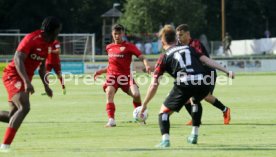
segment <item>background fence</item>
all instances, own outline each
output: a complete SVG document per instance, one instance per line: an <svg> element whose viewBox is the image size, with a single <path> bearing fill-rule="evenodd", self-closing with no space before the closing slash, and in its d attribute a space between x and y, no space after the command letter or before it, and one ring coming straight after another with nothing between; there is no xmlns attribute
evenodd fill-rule
<svg viewBox="0 0 276 157"><path fill-rule="evenodd" d="M61 55L73 55L73 56L77 55L81 56L83 61L90 61L94 62L95 60L95 34L60 34L58 38L61 44ZM19 43L26 34L24 33L0 33L0 55L13 55Z"/></svg>

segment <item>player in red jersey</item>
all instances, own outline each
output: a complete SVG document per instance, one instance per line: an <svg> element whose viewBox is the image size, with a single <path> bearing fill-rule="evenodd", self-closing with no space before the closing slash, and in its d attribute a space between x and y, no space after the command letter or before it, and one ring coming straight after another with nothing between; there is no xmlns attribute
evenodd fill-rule
<svg viewBox="0 0 276 157"><path fill-rule="evenodd" d="M30 104L29 95L35 92L33 85L31 83L32 78L37 67L40 65L39 74L44 85L46 93L50 97L54 96L53 95L52 91L49 87L44 78L46 73L45 68L45 61L47 57L49 51L51 51L51 46L53 42L57 37L61 29L61 23L57 18L53 17L46 17L43 22L40 30L37 30L25 36L18 46L13 59L7 66L4 70L3 77L3 82L5 86L8 93L8 101L11 108L9 112L5 111L1 111L1 113L5 113L6 117L1 117L0 121L8 122L8 126L4 135L3 142L0 147L0 151L8 151L17 131L22 123L24 119L30 110Z"/></svg>
<svg viewBox="0 0 276 157"><path fill-rule="evenodd" d="M105 127L112 127L116 126L114 115L115 111L114 97L116 92L118 88L121 88L122 90L133 98L133 104L135 108L141 105L141 98L139 90L130 72L130 66L132 59L132 55L134 55L141 60L144 64L147 72L150 73L150 67L146 59L134 44L122 40L124 33L124 27L119 24L115 24L112 28L112 35L114 42L106 46L106 51L108 54L108 63L109 63L108 67L97 71L94 76L95 80L100 74L107 73L105 85L104 83L103 87L107 97L106 107L106 111L108 115L108 122Z"/></svg>
<svg viewBox="0 0 276 157"><path fill-rule="evenodd" d="M52 69L54 70L56 74L59 79L62 86L62 91L65 96L66 92L66 91L62 75L61 71L60 56L59 58L60 50L60 42L57 40L55 40L52 46L51 52L48 55L46 62L46 69L47 75Z"/></svg>
<svg viewBox="0 0 276 157"><path fill-rule="evenodd" d="M225 106L222 102L217 99L213 94L213 92L215 88L216 76L217 78L216 70L205 65L206 66L204 66L209 75L211 76L214 81L212 83L210 87L210 91L208 95L203 99L215 107L219 109L223 112L224 124L227 125L229 124L231 119L230 112L230 108ZM191 38L189 30L189 26L186 24L180 24L176 29L176 31L178 38L179 45L188 45L196 50L195 52L200 53L202 53L209 58L210 58L208 53L204 46L203 45L199 40L193 39ZM191 114L191 105L190 103L186 103L185 106L186 110ZM192 125L192 121L190 121L186 124L188 125Z"/></svg>

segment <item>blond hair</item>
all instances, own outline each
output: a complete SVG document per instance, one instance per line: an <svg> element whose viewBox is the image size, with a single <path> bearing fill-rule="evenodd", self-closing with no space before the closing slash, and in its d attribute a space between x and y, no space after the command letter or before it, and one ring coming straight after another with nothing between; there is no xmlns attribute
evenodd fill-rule
<svg viewBox="0 0 276 157"><path fill-rule="evenodd" d="M159 32L159 38L163 38L163 36L165 40L168 44L169 43L175 42L176 38L176 34L175 29L172 25L165 25Z"/></svg>

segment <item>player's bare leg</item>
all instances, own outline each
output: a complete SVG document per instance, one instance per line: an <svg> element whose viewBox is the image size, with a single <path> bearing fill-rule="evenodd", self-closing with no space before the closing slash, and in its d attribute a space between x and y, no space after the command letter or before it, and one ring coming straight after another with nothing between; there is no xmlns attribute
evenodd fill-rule
<svg viewBox="0 0 276 157"><path fill-rule="evenodd" d="M12 110L16 112L11 112L12 116L10 118L9 122L8 127L4 136L3 142L1 145L1 149L8 149L10 146L14 138L16 133L23 121L27 114L29 113L30 109L29 94L25 92L20 92L13 96L12 100L14 105L16 106L17 110Z"/></svg>
<svg viewBox="0 0 276 157"><path fill-rule="evenodd" d="M9 112L7 111L0 111L0 121L3 122L8 123L9 121Z"/></svg>
<svg viewBox="0 0 276 157"><path fill-rule="evenodd" d="M211 104L215 107L219 109L223 112L224 122L225 125L229 124L231 119L230 110L231 109L227 107L223 104L214 96L210 93L203 99L206 101ZM185 104L185 106L186 109L189 113L191 116L191 105L191 104L189 103ZM189 121L185 124L188 125L192 125L192 121Z"/></svg>
<svg viewBox="0 0 276 157"><path fill-rule="evenodd" d="M10 117L12 117L13 114L17 111L17 107L11 102L9 102L10 110L11 111L0 111L0 121L7 123L9 123Z"/></svg>
<svg viewBox="0 0 276 157"><path fill-rule="evenodd" d="M106 101L107 99L106 106L106 110L108 117L108 123L104 126L107 127L114 127L116 126L115 119L115 110L116 110L114 102L114 98L116 91L116 90L113 86L109 86L105 89L106 95Z"/></svg>
<svg viewBox="0 0 276 157"><path fill-rule="evenodd" d="M44 79L45 79L45 81L49 86L49 78L48 78L51 74L51 68L52 70L51 66L47 65L46 66L46 75ZM42 93L41 94L41 95L46 96L48 95L46 94L48 93L44 92Z"/></svg>
<svg viewBox="0 0 276 157"><path fill-rule="evenodd" d="M222 111L223 112L224 122L225 125L229 124L231 119L230 110L231 109L227 107L223 104L214 96L210 93L203 99L211 104Z"/></svg>
<svg viewBox="0 0 276 157"><path fill-rule="evenodd" d="M57 74L59 81L60 79L60 82L62 86L62 91L63 95L66 95L66 90L63 77L62 77L61 73L59 73Z"/></svg>
<svg viewBox="0 0 276 157"><path fill-rule="evenodd" d="M136 108L140 106L141 106L141 97L138 86L136 84L132 84L134 85L131 85L127 94L131 96L133 99L133 104L134 108ZM138 123L142 125L146 124L146 122L144 121L142 122Z"/></svg>
<svg viewBox="0 0 276 157"><path fill-rule="evenodd" d="M131 96L133 99L133 104L134 108L139 107L137 106L141 106L141 97L138 86L136 84L132 84L134 85L131 85L129 90L127 94Z"/></svg>

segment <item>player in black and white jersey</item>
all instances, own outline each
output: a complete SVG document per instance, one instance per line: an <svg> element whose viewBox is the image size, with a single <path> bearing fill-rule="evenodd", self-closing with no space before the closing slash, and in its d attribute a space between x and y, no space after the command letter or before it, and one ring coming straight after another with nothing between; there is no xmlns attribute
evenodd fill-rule
<svg viewBox="0 0 276 157"><path fill-rule="evenodd" d="M191 134L188 138L188 143L195 144L197 143L198 133L201 117L198 113L202 109L200 101L205 97L206 97L209 92L210 85L205 81L206 71L201 62L203 62L207 65L222 71L226 73L229 77L234 78L234 74L221 66L217 63L210 59L204 55L199 53L195 53L194 49L188 46L176 46L176 33L174 28L170 25L166 25L159 31L159 36L162 42L162 46L166 53L161 55L157 62L154 73L153 80L147 92L142 108L140 115L141 117L144 110L146 109L149 102L154 96L158 88L160 76L161 76L166 72L170 74L175 79L174 86L170 92L170 93L162 105L160 110L159 117L159 124L162 136L162 140L160 144L157 145L157 147L164 148L170 146L170 139L169 135L170 127L170 123L169 119L171 114L174 112L178 112L189 99L193 99L194 104L192 108L192 115L193 125Z"/></svg>
<svg viewBox="0 0 276 157"><path fill-rule="evenodd" d="M217 77L216 70L207 66L204 66L206 70L210 76L212 83L210 87L210 91L208 95L203 99L215 107L221 110L223 114L224 124L227 125L229 124L231 119L230 112L230 108L225 106L223 103L214 96L213 97L213 92L215 88L216 79ZM180 24L176 29L176 33L178 41L178 45L188 45L193 48L194 48L196 53L202 53L209 58L210 58L208 52L200 41L196 39L192 39L190 34L189 27L187 24ZM185 103L185 107L190 114L191 112L191 103L187 103L186 105ZM192 121L190 121L186 124L188 125L192 125Z"/></svg>

